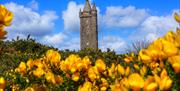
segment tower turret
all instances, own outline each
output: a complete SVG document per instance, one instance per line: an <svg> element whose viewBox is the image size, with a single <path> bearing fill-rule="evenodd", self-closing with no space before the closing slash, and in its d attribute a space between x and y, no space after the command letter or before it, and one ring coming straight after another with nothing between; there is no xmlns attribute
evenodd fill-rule
<svg viewBox="0 0 180 91"><path fill-rule="evenodd" d="M92 9L92 11L97 11L96 4L94 2Z"/></svg>
<svg viewBox="0 0 180 91"><path fill-rule="evenodd" d="M91 13L93 16L97 16L97 9L95 3L94 3L92 8Z"/></svg>
<svg viewBox="0 0 180 91"><path fill-rule="evenodd" d="M84 7L83 12L90 12L91 11L91 7L89 1L90 0L86 0L85 6Z"/></svg>

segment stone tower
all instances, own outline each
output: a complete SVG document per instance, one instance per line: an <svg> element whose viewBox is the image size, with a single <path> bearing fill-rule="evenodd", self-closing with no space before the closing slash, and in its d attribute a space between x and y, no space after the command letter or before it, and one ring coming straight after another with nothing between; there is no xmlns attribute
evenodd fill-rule
<svg viewBox="0 0 180 91"><path fill-rule="evenodd" d="M89 4L89 0L86 0L86 1L83 11L80 10L79 14L80 20L80 35L81 49L89 48L96 49L94 50L98 49L98 30L97 15L97 11L95 3L91 8L90 2Z"/></svg>

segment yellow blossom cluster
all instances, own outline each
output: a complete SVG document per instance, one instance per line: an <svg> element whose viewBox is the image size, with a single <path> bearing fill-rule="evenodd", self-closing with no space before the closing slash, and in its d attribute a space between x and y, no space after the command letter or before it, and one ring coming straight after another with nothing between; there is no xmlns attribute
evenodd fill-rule
<svg viewBox="0 0 180 91"><path fill-rule="evenodd" d="M180 31L177 27L177 29L176 33L175 33L171 31L168 32L164 37L160 38L159 38L152 43L147 49L142 49L139 53L139 59L143 61L144 63L149 65L150 66L153 71L154 69L154 73L157 73L158 69L160 69L164 68L164 63L167 59L170 62L176 73L179 73L180 71L180 60L179 62L180 56L180 48L179 50L180 44Z"/></svg>
<svg viewBox="0 0 180 91"><path fill-rule="evenodd" d="M62 83L63 79L60 75L56 75L52 72L51 68L52 66L56 66L60 64L60 58L61 58L60 54L56 51L52 50L48 50L46 54L43 58L32 60L34 59L30 59L26 62L28 63L22 62L21 62L17 68L16 67L15 71L21 73L23 75L27 75L25 74L32 75L33 75L38 78L44 77L47 81L48 82L52 83L53 84L58 84Z"/></svg>
<svg viewBox="0 0 180 91"><path fill-rule="evenodd" d="M169 90L172 85L172 81L168 75L167 74L166 70L165 69L161 72L160 77L157 75L153 75L155 76L151 75L147 76L148 77L144 79L143 76L138 73L133 73L128 76L129 77L124 77L120 80L116 79L114 84L112 85L110 85L110 86L112 90L113 91L129 91L131 89L134 91L141 91L142 88L143 90L144 91L157 91L158 89L159 87L159 89L164 91L165 90Z"/></svg>
<svg viewBox="0 0 180 91"><path fill-rule="evenodd" d="M7 33L4 29L5 26L9 26L10 25L13 18L13 13L6 9L5 6L1 5L0 6L0 39L3 39L4 37Z"/></svg>
<svg viewBox="0 0 180 91"><path fill-rule="evenodd" d="M73 75L71 76L72 80L77 81L78 81L80 77L80 73L81 71L85 71L90 67L91 63L91 62L88 56L87 56L82 59L77 55L73 54L70 55L70 56L63 61L61 61L60 65L60 69L68 76L70 77L70 73L71 74Z"/></svg>
<svg viewBox="0 0 180 91"><path fill-rule="evenodd" d="M174 70L176 73L180 73L180 60L179 62L180 58L180 29L178 28L177 27L176 32L170 31L164 36L160 38L159 38L152 43L147 49L142 49L139 53L139 59L143 61L145 63L150 66L154 73L157 73L159 69L160 70L164 68L164 61L168 60L172 66ZM180 23L180 17L176 12L174 15L175 20Z"/></svg>

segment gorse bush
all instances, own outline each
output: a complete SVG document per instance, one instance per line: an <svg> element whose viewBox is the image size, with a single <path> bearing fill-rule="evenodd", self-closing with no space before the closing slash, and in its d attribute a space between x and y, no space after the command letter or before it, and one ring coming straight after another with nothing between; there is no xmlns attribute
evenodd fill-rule
<svg viewBox="0 0 180 91"><path fill-rule="evenodd" d="M43 45L39 43L36 43L35 40L31 39L18 39L20 40L4 41L0 41L0 61L1 59L0 63L1 67L0 66L0 71L6 71L12 68L13 68L17 67L20 62L20 61L24 60L26 61L31 58L40 58L42 54L48 50L48 49L52 49L54 48Z"/></svg>
<svg viewBox="0 0 180 91"><path fill-rule="evenodd" d="M137 53L133 53L117 55L114 51L101 52L101 50L96 50L96 51L89 49L82 50L78 52L66 50L64 51L60 51L52 47L49 47L38 43L34 40L28 37L27 39L19 39L11 41L0 41L0 90L3 91L40 91L143 91L179 91L180 77L180 29L177 28L176 32L170 31L164 36L156 40L148 45L143 47L143 50L140 45L134 48L137 49ZM12 15L5 7L1 5L0 11L4 10L4 13L0 13L0 22L2 26L9 25L12 19ZM174 16L177 22L180 22L180 16L175 12ZM1 37L4 38L5 34ZM7 22L9 23L4 23L4 21ZM1 26L2 31L4 31Z"/></svg>
<svg viewBox="0 0 180 91"><path fill-rule="evenodd" d="M42 57L42 56L47 50L52 49L57 50L58 52L58 49L51 47L52 46L43 45L39 43L38 43L33 39L32 38L22 39L16 38L18 39L14 39L11 41L0 41L0 61L1 59L0 63L1 67L0 68L0 74L1 74L5 71L16 68L21 61L26 61L31 58L32 59L36 59ZM101 50L93 51L95 50L90 49L86 49L78 52L74 51L66 50L60 50L59 49L59 53L61 53L61 56L63 60L71 54L76 54L80 56L81 57L83 57L87 55L91 55L90 57L95 63L95 59L99 58L103 58L107 60L107 63L110 63L110 59L114 61L118 60L118 61L122 60L121 55L114 54L116 53L112 51L105 52L101 52Z"/></svg>

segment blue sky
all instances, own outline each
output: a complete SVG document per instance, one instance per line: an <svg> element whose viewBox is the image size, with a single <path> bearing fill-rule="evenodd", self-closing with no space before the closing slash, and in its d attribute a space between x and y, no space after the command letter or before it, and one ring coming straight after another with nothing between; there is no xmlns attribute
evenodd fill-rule
<svg viewBox="0 0 180 91"><path fill-rule="evenodd" d="M124 52L129 46L132 42L137 41L142 41L146 40L151 41L161 36L170 30L174 30L178 25L174 20L172 16L174 12L180 13L180 0L90 0L91 3L95 3L98 9L99 15L98 13L99 31L99 46L103 51L107 48L111 48L118 52ZM79 19L78 15L79 9L84 7L85 0L1 0L0 3L6 6L10 11L14 12L14 19L11 27L7 27L8 35L8 39L16 38L14 37L19 36L22 38L24 38L29 34L39 42L44 44L51 45L60 49L72 49L79 50L80 45L79 44Z"/></svg>

